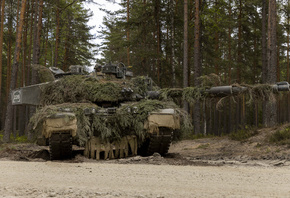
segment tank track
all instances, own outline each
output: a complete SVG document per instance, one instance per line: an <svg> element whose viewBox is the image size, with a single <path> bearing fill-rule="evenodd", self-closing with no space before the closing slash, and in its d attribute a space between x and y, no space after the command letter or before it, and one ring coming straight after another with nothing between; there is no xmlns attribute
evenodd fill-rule
<svg viewBox="0 0 290 198"><path fill-rule="evenodd" d="M148 156L152 155L156 152L160 154L160 155L164 155L168 153L169 148L172 141L172 139L173 133L171 129L161 127L163 128L159 128L159 134L155 133L151 134L149 138L146 139L139 149L139 154L143 156Z"/></svg>
<svg viewBox="0 0 290 198"><path fill-rule="evenodd" d="M50 138L49 139L50 158L52 160L72 159L72 138L70 133L68 132L56 132L52 133Z"/></svg>

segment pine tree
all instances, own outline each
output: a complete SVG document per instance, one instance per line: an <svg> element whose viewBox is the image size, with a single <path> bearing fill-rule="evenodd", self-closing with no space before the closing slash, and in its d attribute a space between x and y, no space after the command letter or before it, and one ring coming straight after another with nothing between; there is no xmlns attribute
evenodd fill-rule
<svg viewBox="0 0 290 198"><path fill-rule="evenodd" d="M276 36L277 31L276 26L277 28L276 19L276 0L269 0L269 5L268 10L269 8L268 21L268 35L267 56L267 70L266 83L272 84L276 82L277 76L277 40ZM277 105L275 101L267 101L265 107L265 112L264 112L266 116L264 122L265 126L272 126L276 124L277 122Z"/></svg>
<svg viewBox="0 0 290 198"><path fill-rule="evenodd" d="M21 47L22 31L24 18L26 5L26 0L22 0L21 10L20 14L20 18L17 31L16 47L15 48L14 58L12 67L12 71L10 87L10 91L12 91L16 86L17 71L19 66L19 62L20 56ZM5 142L9 142L10 138L10 134L12 130L13 109L12 104L11 97L10 95L8 102L6 113L5 127L5 131L3 139Z"/></svg>

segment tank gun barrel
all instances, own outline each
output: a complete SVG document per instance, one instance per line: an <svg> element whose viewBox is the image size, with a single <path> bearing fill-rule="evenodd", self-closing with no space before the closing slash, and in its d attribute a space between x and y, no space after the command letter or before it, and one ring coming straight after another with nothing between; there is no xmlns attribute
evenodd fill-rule
<svg viewBox="0 0 290 198"><path fill-rule="evenodd" d="M243 86L228 85L226 86L215 86L204 90L200 90L201 94L209 94L213 96L220 96L237 95L246 91L250 88ZM282 91L290 91L290 86L288 82L284 81L283 82L279 82L275 84L269 85L269 87L271 87L273 92L276 93ZM161 92L163 91L151 91L147 93L149 99L157 99L162 95ZM171 95L173 94L168 94L172 97L181 97L184 90L185 89L179 88L175 88L171 90L175 92L174 96Z"/></svg>
<svg viewBox="0 0 290 198"><path fill-rule="evenodd" d="M247 90L249 88L242 86L234 86L230 85L232 86L220 86L212 87L204 91L207 93L217 95L232 95L241 93ZM289 83L285 81L281 82L279 82L275 84L269 85L272 87L273 91L273 92L286 91L290 91Z"/></svg>

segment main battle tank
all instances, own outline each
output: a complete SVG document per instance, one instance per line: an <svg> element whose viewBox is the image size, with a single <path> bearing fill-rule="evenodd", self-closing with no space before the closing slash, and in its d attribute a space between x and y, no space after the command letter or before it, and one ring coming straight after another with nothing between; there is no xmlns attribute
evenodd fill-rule
<svg viewBox="0 0 290 198"><path fill-rule="evenodd" d="M133 77L132 72L128 71L124 64L112 64L110 63L103 66L97 66L92 74L84 74L83 67L75 65L70 67L70 71L66 72L54 67L48 68L56 80L20 88L12 92L12 105L32 105L37 106L37 111L32 117L29 124L31 129L31 133L33 137L39 145L49 145L50 154L51 160L71 158L73 145L77 145L84 148L84 155L89 158L100 159L111 159L137 155L150 155L157 152L163 155L167 153L174 133L178 133L181 127L180 121L182 113L174 103L166 101L157 100L158 92L158 88L150 78L146 77Z"/></svg>

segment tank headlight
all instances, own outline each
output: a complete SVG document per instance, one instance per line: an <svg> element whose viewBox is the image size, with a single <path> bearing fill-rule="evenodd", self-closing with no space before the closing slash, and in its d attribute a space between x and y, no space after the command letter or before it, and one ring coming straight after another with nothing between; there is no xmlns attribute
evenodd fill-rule
<svg viewBox="0 0 290 198"><path fill-rule="evenodd" d="M73 111L69 108L64 108L63 111L66 112L71 112Z"/></svg>
<svg viewBox="0 0 290 198"><path fill-rule="evenodd" d="M137 107L133 107L133 113L137 113L138 109Z"/></svg>

